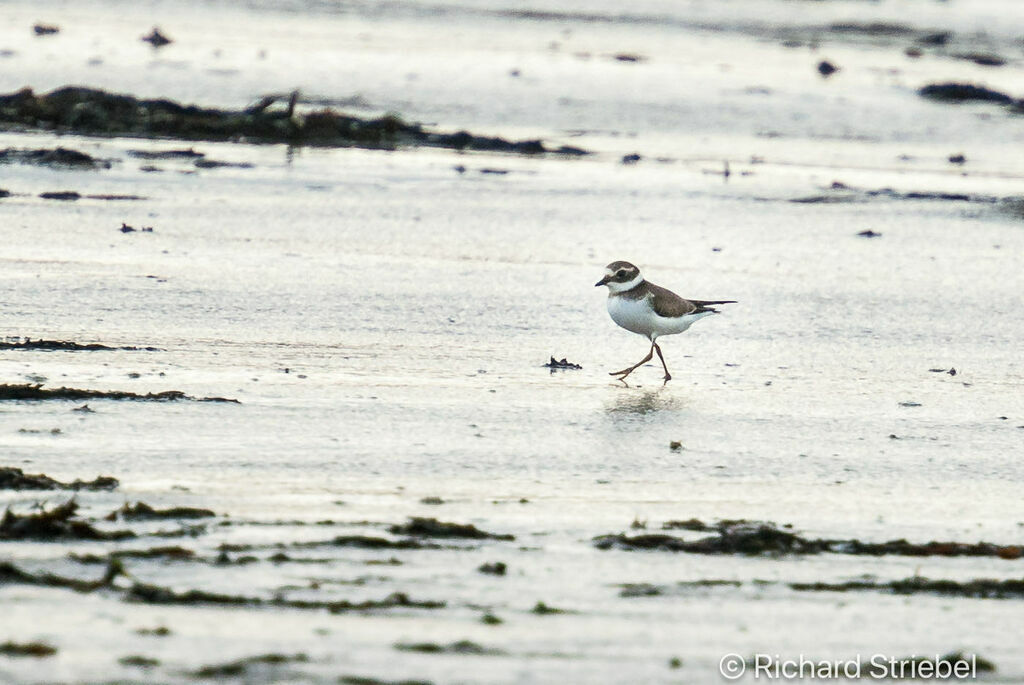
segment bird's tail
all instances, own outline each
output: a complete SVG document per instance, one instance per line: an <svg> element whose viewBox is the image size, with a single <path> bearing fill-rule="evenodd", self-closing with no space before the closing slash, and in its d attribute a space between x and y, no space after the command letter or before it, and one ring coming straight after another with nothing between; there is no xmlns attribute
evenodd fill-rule
<svg viewBox="0 0 1024 685"><path fill-rule="evenodd" d="M712 306L715 305L737 303L737 301L711 301L691 300L698 308L695 313L706 312L720 313Z"/></svg>

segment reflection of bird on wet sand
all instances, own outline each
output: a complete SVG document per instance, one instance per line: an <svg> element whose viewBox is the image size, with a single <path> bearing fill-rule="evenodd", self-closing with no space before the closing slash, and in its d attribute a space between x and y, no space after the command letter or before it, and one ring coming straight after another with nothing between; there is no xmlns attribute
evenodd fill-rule
<svg viewBox="0 0 1024 685"><path fill-rule="evenodd" d="M605 411L612 416L643 416L663 411L678 411L684 408L685 404L678 397L663 391L663 387L639 393L619 392L613 402L606 405Z"/></svg>
<svg viewBox="0 0 1024 685"><path fill-rule="evenodd" d="M594 285L606 285L609 290L607 309L614 322L622 328L647 337L652 343L651 349L643 360L632 366L610 374L622 381L640 366L650 361L656 351L664 369L666 382L671 379L663 354L656 341L659 336L683 333L697 320L718 313L711 305L735 303L727 300L715 301L687 300L666 289L646 281L636 266L623 260L608 264L604 277Z"/></svg>

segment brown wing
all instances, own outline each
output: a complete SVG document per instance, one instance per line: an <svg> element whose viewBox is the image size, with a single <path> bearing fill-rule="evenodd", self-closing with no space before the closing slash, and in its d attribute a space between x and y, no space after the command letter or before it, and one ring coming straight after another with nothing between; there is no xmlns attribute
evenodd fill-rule
<svg viewBox="0 0 1024 685"><path fill-rule="evenodd" d="M709 311L717 312L711 305L734 303L736 301L713 301L687 300L666 289L648 282L646 284L653 309L659 316L668 317L676 317Z"/></svg>
<svg viewBox="0 0 1024 685"><path fill-rule="evenodd" d="M678 317L697 312L700 308L694 303L685 299L666 289L647 282L649 300L656 314L663 317Z"/></svg>

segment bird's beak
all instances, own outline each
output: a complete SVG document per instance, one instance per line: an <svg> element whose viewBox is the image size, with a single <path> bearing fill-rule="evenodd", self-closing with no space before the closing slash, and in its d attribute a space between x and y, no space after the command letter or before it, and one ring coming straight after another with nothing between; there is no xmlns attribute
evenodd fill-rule
<svg viewBox="0 0 1024 685"><path fill-rule="evenodd" d="M609 282L610 277L606 275L602 278L602 279L595 284L595 288L600 286L605 285Z"/></svg>

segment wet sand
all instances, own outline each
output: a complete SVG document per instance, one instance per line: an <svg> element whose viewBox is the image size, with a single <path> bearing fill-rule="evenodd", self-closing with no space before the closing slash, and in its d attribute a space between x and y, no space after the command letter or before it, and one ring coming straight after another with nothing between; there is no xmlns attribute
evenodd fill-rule
<svg viewBox="0 0 1024 685"><path fill-rule="evenodd" d="M1021 295L1024 128L1008 104L933 102L917 93L929 83L967 82L1021 97L1020 10L1006 3L878 5L747 3L744 22L705 6L640 5L628 14L598 3L526 13L478 5L303 5L294 13L182 3L145 13L126 5L6 4L0 92L78 85L236 110L297 87L311 102L371 118L389 113L439 129L594 150L584 158L458 152L409 146L393 151L69 135L23 130L0 131L0 150L72 149L106 163L86 168L5 160L0 169L5 346L0 351L0 384L116 394L0 399L0 437L10 481L57 488L0 490L11 513L0 528L0 681L13 683L374 682L700 682L717 680L723 654L840 659L975 654L995 665L998 682L1022 682L1020 447L1024 438ZM644 341L612 325L594 282L612 259L635 261L651 280L692 298L740 300L730 310L661 343L675 380L663 386L659 366L641 367L624 387L606 374L642 357ZM157 50L139 40L156 25L175 42ZM1006 59L996 68L955 55L985 51ZM195 156L158 154L187 148L225 165L197 166ZM118 481L114 489L73 488L102 476ZM225 35L225 21L247 27L247 37ZM552 356L582 369L545 369ZM825 58L840 69L824 78L817 67ZM37 38L36 21L61 27ZM135 401L165 392L173 402Z"/></svg>

